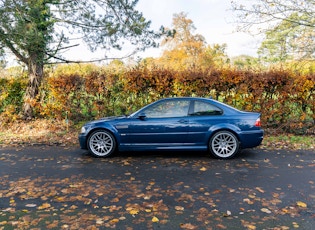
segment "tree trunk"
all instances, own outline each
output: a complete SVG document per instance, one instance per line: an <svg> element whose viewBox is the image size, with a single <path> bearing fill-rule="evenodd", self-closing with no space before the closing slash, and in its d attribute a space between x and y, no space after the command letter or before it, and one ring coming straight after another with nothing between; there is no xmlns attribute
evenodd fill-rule
<svg viewBox="0 0 315 230"><path fill-rule="evenodd" d="M24 98L23 113L23 117L25 120L29 120L33 118L34 118L34 107L36 100L36 98L39 92L39 88L41 84L43 77L44 72L43 69L43 64L37 61L37 57L32 57L34 58L30 58L28 68L29 81Z"/></svg>

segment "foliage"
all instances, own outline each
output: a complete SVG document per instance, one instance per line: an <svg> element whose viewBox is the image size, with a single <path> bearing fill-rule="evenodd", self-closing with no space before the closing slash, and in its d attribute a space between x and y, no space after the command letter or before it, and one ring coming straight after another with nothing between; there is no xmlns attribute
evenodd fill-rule
<svg viewBox="0 0 315 230"><path fill-rule="evenodd" d="M247 69L252 70L257 69L261 70L262 66L259 62L259 59L251 56L245 55L238 55L240 56L232 57L230 61L233 66L238 69Z"/></svg>
<svg viewBox="0 0 315 230"><path fill-rule="evenodd" d="M27 120L33 117L33 106L43 80L43 71L44 65L53 62L62 62L79 61L77 60L66 60L62 55L63 51L78 45L82 39L92 52L99 49L121 49L125 43L134 47L135 51L140 50L157 45L155 39L159 37L161 33L150 30L150 22L145 19L142 14L135 9L138 0L131 0L123 1L119 0L107 1L90 0L88 1L78 1L32 0L28 1L20 0L14 1L6 0L0 2L0 54L4 53L12 53L20 63L22 63L27 67L29 75L29 82L26 90L23 109L24 116ZM80 36L80 40L76 38Z"/></svg>
<svg viewBox="0 0 315 230"><path fill-rule="evenodd" d="M290 60L310 60L314 58L314 40L315 32L313 27L302 25L297 25L295 21L299 16L295 13L288 17L288 19L283 21L272 29L266 32L266 37L258 51L258 54L260 54L260 59L265 62L270 63L284 62Z"/></svg>
<svg viewBox="0 0 315 230"><path fill-rule="evenodd" d="M187 18L187 13L182 12L178 14L174 14L173 19L172 26L171 30L176 31L173 37L168 36L162 41L161 45L165 47L165 49L161 57L156 62L157 64L162 66L179 70L183 68L192 68L199 67L206 68L210 66L221 66L225 64L227 60L227 56L225 52L226 44L220 45L215 43L213 46L207 45L205 39L202 35L194 33L196 29L191 19Z"/></svg>
<svg viewBox="0 0 315 230"><path fill-rule="evenodd" d="M283 62L289 60L313 59L315 51L314 49L315 23L314 19L315 15L315 5L314 1L296 0L258 0L253 3L250 1L232 1L232 7L236 15L235 19L238 26L238 30L248 32L255 34L260 33L264 34L265 38L258 51L264 63Z"/></svg>
<svg viewBox="0 0 315 230"><path fill-rule="evenodd" d="M67 48L67 44L79 34L92 51L98 48L108 49L113 48L121 49L124 41L128 41L133 45L138 45L137 49L143 50L148 47L157 45L153 39L158 37L159 33L149 30L150 24L135 8L138 0L126 1L96 1L92 0L86 1L44 1L40 0L24 1L2 1L0 13L1 18L0 29L0 44L8 49L22 62L28 65L27 61L36 51L38 55L36 57L37 61L43 63L48 63L50 59L65 61L61 54L62 51ZM62 31L69 31L66 33Z"/></svg>
<svg viewBox="0 0 315 230"><path fill-rule="evenodd" d="M1 117L0 122L9 123L18 119L19 118L19 114L21 111L22 106L23 102L24 91L23 90L26 86L26 79L22 77L20 78L9 77L5 78L0 78L0 111Z"/></svg>
<svg viewBox="0 0 315 230"><path fill-rule="evenodd" d="M143 64L132 68L123 67L119 70L91 65L64 65L47 71L47 76L34 105L37 117L62 120L69 119L76 122L105 116L114 115L128 114L155 100L165 97L188 96L212 97L243 110L262 112L262 120L265 128L270 128L298 134L308 133L312 135L315 119L315 75L310 73L304 74L288 70L274 69L259 72L229 68L213 69L194 68L183 70L169 69L155 66L151 68ZM23 79L16 78L10 81L3 79L0 109L3 113L8 110L13 114L19 114L22 102L21 87L26 85ZM12 106L17 109L12 112Z"/></svg>

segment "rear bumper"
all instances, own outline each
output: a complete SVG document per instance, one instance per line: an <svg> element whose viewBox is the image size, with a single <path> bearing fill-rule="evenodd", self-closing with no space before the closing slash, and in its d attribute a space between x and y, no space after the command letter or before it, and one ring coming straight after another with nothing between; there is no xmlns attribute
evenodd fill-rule
<svg viewBox="0 0 315 230"><path fill-rule="evenodd" d="M239 133L239 136L241 144L241 148L253 148L258 146L262 143L264 135L264 131L262 130L255 130L251 131L247 131Z"/></svg>

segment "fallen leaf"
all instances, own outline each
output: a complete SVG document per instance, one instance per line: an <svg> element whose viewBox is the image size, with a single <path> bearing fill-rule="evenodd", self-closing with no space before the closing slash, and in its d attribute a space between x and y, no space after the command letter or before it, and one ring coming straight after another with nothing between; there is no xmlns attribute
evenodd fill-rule
<svg viewBox="0 0 315 230"><path fill-rule="evenodd" d="M187 229L192 230L197 229L197 226L195 226L189 223L185 223L187 224L181 224L180 227L184 229Z"/></svg>
<svg viewBox="0 0 315 230"><path fill-rule="evenodd" d="M256 190L262 193L266 192L262 189L263 188L258 187L256 187Z"/></svg>
<svg viewBox="0 0 315 230"><path fill-rule="evenodd" d="M69 225L65 224L63 226L62 224L62 229L69 229Z"/></svg>
<svg viewBox="0 0 315 230"><path fill-rule="evenodd" d="M227 217L231 216L231 211L227 210L227 212L223 214L223 217Z"/></svg>
<svg viewBox="0 0 315 230"><path fill-rule="evenodd" d="M38 207L39 211L40 210L46 209L51 207L52 206L48 203L45 203Z"/></svg>
<svg viewBox="0 0 315 230"><path fill-rule="evenodd" d="M157 217L153 217L152 220L152 222L159 222L159 219Z"/></svg>
<svg viewBox="0 0 315 230"><path fill-rule="evenodd" d="M271 211L270 210L266 208L262 208L261 211L268 214L271 214Z"/></svg>
<svg viewBox="0 0 315 230"><path fill-rule="evenodd" d="M246 227L251 230L255 230L256 228L256 226L252 225L247 225Z"/></svg>
<svg viewBox="0 0 315 230"><path fill-rule="evenodd" d="M26 204L25 206L30 208L38 206L35 204Z"/></svg>
<svg viewBox="0 0 315 230"><path fill-rule="evenodd" d="M243 202L246 202L248 204L254 204L254 202L247 198L243 199Z"/></svg>
<svg viewBox="0 0 315 230"><path fill-rule="evenodd" d="M227 227L221 224L218 224L216 227L220 229L227 229Z"/></svg>
<svg viewBox="0 0 315 230"><path fill-rule="evenodd" d="M175 210L179 211L183 211L184 209L184 207L180 206L175 206Z"/></svg>
<svg viewBox="0 0 315 230"><path fill-rule="evenodd" d="M200 168L200 171L204 171L208 170L204 167Z"/></svg>
<svg viewBox="0 0 315 230"><path fill-rule="evenodd" d="M306 208L307 206L307 204L303 202L299 201L298 200L297 204L299 207Z"/></svg>
<svg viewBox="0 0 315 230"><path fill-rule="evenodd" d="M110 201L114 203L115 203L119 202L119 198L115 197L117 198L114 198Z"/></svg>
<svg viewBox="0 0 315 230"><path fill-rule="evenodd" d="M299 227L298 223L294 222L292 223L294 228L299 228Z"/></svg>
<svg viewBox="0 0 315 230"><path fill-rule="evenodd" d="M72 188L78 188L78 185L74 184L70 184L69 187Z"/></svg>
<svg viewBox="0 0 315 230"><path fill-rule="evenodd" d="M97 219L96 222L96 224L101 225L105 222L101 219Z"/></svg>
<svg viewBox="0 0 315 230"><path fill-rule="evenodd" d="M132 211L131 209L129 213L132 215L137 215L139 212L140 211L136 209L132 209Z"/></svg>
<svg viewBox="0 0 315 230"><path fill-rule="evenodd" d="M58 221L53 221L53 222L47 225L46 227L49 229L57 228L58 226Z"/></svg>
<svg viewBox="0 0 315 230"><path fill-rule="evenodd" d="M116 218L109 221L113 224L116 223L117 223L121 220L118 219Z"/></svg>

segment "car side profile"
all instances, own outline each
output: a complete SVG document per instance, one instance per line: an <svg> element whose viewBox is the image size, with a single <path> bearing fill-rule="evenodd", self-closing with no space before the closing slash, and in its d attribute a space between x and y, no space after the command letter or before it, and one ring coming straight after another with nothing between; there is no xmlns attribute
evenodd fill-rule
<svg viewBox="0 0 315 230"><path fill-rule="evenodd" d="M261 127L260 117L260 113L240 111L230 106L215 100L207 98L189 97L178 97L161 99L146 106L129 116L109 117L93 121L85 124L82 128L79 137L80 145L82 149L87 149L93 156L100 157L107 157L111 155L116 151L142 151L165 150L193 150L208 151L215 157L223 159L233 158L241 149L256 147L261 144L264 132Z"/></svg>

